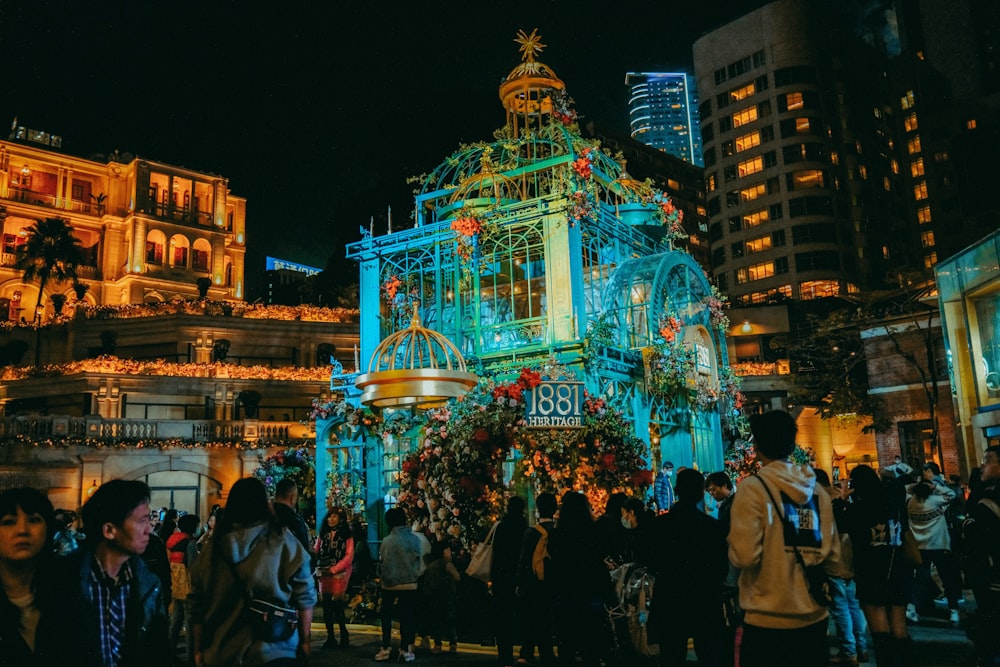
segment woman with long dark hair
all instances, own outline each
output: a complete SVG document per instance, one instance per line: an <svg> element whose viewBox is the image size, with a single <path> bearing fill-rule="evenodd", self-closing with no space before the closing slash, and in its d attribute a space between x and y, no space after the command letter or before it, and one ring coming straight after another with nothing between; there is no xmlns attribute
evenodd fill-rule
<svg viewBox="0 0 1000 667"><path fill-rule="evenodd" d="M191 590L189 597L196 667L220 667L232 665L273 666L295 665L298 656L308 656L313 606L317 603L308 550L278 522L271 508L263 482L254 478L243 478L233 485L212 537L190 570ZM248 597L264 599L276 605L297 610L298 628L286 641L265 642L254 635L246 611Z"/></svg>
<svg viewBox="0 0 1000 667"><path fill-rule="evenodd" d="M328 636L322 648L335 648L337 644L333 630L335 620L339 626L341 647L349 647L349 637L346 625L345 606L345 597L352 572L354 555L354 540L345 509L340 507L332 507L324 520L314 549L317 554L317 571L318 587L323 609L324 621Z"/></svg>
<svg viewBox="0 0 1000 667"><path fill-rule="evenodd" d="M72 600L66 598L65 591L58 591L51 578L50 568L54 557L53 539L57 528L53 506L44 493L31 488L16 488L0 493L0 666L35 667L75 664L87 665L90 658L79 649L81 639L73 636L80 626L78 615L72 611Z"/></svg>
<svg viewBox="0 0 1000 667"><path fill-rule="evenodd" d="M850 472L850 483L841 490L845 500L836 511L843 512L843 525L851 538L854 554L856 594L868 622L873 639L876 661L878 665L905 664L912 667L918 664L912 639L907 630L905 614L911 591L913 567L904 557L902 536L907 527L905 488L895 479L883 479L868 465L859 465Z"/></svg>

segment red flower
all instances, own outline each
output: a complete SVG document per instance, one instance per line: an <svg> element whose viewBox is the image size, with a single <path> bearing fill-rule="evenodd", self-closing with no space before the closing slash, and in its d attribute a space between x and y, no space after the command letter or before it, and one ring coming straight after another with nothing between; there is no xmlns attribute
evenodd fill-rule
<svg viewBox="0 0 1000 667"><path fill-rule="evenodd" d="M458 218L451 223L450 228L463 236L470 237L477 235L482 231L482 225L475 217L468 216Z"/></svg>
<svg viewBox="0 0 1000 667"><path fill-rule="evenodd" d="M631 475L631 481L633 486L640 487L647 487L653 483L653 474L651 470L636 470Z"/></svg>
<svg viewBox="0 0 1000 667"><path fill-rule="evenodd" d="M474 434L474 438L478 443L483 443L489 440L489 433L484 429L477 429Z"/></svg>
<svg viewBox="0 0 1000 667"><path fill-rule="evenodd" d="M615 458L614 454L610 453L606 453L601 456L599 466L603 469L613 471L617 471L617 466L615 462Z"/></svg>
<svg viewBox="0 0 1000 667"><path fill-rule="evenodd" d="M577 176L582 179L589 179L592 175L592 162L590 158L590 150L589 148L582 151L581 156L572 162L572 167Z"/></svg>
<svg viewBox="0 0 1000 667"><path fill-rule="evenodd" d="M523 368L518 379L518 383L525 389L532 389L538 386L541 382L541 374L528 368Z"/></svg>

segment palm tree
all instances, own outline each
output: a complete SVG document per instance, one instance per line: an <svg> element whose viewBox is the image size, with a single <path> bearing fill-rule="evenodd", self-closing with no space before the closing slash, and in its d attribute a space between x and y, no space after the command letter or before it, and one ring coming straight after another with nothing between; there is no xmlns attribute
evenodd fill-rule
<svg viewBox="0 0 1000 667"><path fill-rule="evenodd" d="M23 271L23 280L27 282L37 278L40 284L35 313L38 313L42 303L44 289L49 280L57 283L76 278L76 269L83 259L81 243L73 234L71 224L60 218L48 218L37 222L28 229L26 242L17 248L16 268Z"/></svg>

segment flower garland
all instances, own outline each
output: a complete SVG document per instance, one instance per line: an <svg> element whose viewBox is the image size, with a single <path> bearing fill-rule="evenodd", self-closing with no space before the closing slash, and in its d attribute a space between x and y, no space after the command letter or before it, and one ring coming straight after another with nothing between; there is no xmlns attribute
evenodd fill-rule
<svg viewBox="0 0 1000 667"><path fill-rule="evenodd" d="M552 361L540 370L524 368L516 380L508 382L483 381L457 404L430 411L419 432L419 447L402 461L399 502L427 521L428 530L438 536L477 538L500 514L508 491L503 468L511 457L516 461L514 476L530 484L535 493L548 490L559 494L572 489L585 491L595 508L601 507L612 491L634 492L652 482L652 473L646 468L647 452L645 443L634 435L622 412L609 406L603 398L585 397L583 429L527 429L524 418L525 394L545 379L555 377L560 369Z"/></svg>
<svg viewBox="0 0 1000 667"><path fill-rule="evenodd" d="M342 507L350 514L360 516L364 513L366 498L366 476L362 473L351 471L329 471L326 476L327 502L330 507Z"/></svg>
<svg viewBox="0 0 1000 667"><path fill-rule="evenodd" d="M258 466L253 472L254 477L261 480L267 489L269 496L274 497L277 483L286 477L296 482L299 493L299 510L310 526L315 526L316 512L315 481L315 461L306 448L289 448L266 457L258 455Z"/></svg>
<svg viewBox="0 0 1000 667"><path fill-rule="evenodd" d="M650 392L665 397L686 398L689 378L692 374L695 365L694 350L683 343L681 336L682 322L674 316L668 316L661 324L658 332L663 342L655 346L648 360L649 375L648 384Z"/></svg>
<svg viewBox="0 0 1000 667"><path fill-rule="evenodd" d="M162 359L152 360L121 359L110 355L102 355L93 359L86 359L59 364L51 364L40 367L3 367L0 371L0 380L7 381L66 376L88 373L98 373L134 376L138 375L153 376L221 378L256 380L301 381L325 382L329 380L330 371L328 367L303 368L290 366L274 368L260 365L252 366L217 362L209 364L183 363L168 362Z"/></svg>
<svg viewBox="0 0 1000 667"><path fill-rule="evenodd" d="M294 443L282 440L278 441L267 441L263 440L222 442L223 441L202 441L186 438L140 439L132 438L106 439L86 438L78 436L48 436L43 439L20 434L0 440L0 447L9 447L17 445L44 446L57 448L86 447L97 449L157 449L162 451L172 449L213 449L258 450L276 447L291 447Z"/></svg>

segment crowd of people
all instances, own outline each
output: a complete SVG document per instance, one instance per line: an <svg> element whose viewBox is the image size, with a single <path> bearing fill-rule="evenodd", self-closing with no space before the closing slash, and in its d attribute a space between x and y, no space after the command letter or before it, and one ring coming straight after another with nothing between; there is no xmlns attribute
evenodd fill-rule
<svg viewBox="0 0 1000 667"><path fill-rule="evenodd" d="M685 664L690 639L701 665L719 666L860 664L873 657L877 665L919 665L908 626L934 610L939 587L949 622L964 625L983 665L1000 666L1000 469L1000 446L989 447L966 492L955 478L946 482L935 462L916 471L898 459L880 472L860 464L835 485L824 471L792 462L797 427L788 412L772 411L749 419L760 470L735 487L728 474L662 466L651 507L632 494L613 494L596 520L583 493L539 494L531 504L513 495L488 539L488 577L498 664L635 664L653 654L661 666ZM204 523L196 515L149 511L150 488L141 481L112 480L98 487L78 514L55 509L44 493L25 487L0 492L0 666L76 665L110 667L151 666L295 665L309 658L314 606L322 605L327 650L349 646L345 595L357 576L374 574L364 530L340 508L329 509L315 538L296 509L298 488L289 479L280 482L272 502L260 480L246 477L232 485L225 508L215 506ZM434 541L397 506L384 514L388 532L380 548L381 646L374 660L414 662L418 633L433 653L457 650L456 611L469 554L457 540ZM612 613L629 593L639 595L638 613L623 618ZM963 613L963 588L975 594L975 616ZM393 618L399 619L399 651L393 648ZM832 621L837 649L831 654L827 637Z"/></svg>
<svg viewBox="0 0 1000 667"><path fill-rule="evenodd" d="M970 494L954 478L946 483L937 464L928 461L918 474L899 459L879 472L867 465L858 465L834 485L824 470L792 462L796 433L795 420L785 411L773 411L751 417L750 425L760 470L735 487L726 472L704 474L664 462L655 482L652 507L633 495L612 494L601 517L594 519L584 494L569 491L560 500L546 493L535 499L535 523L528 525L525 500L512 496L488 543L492 552L491 585L498 665L539 664L635 664L655 644L659 665L684 665L691 639L700 665L722 666L859 664L873 660L880 665L919 665L919 659L907 626L946 604L948 623L966 628L984 665L1000 665L1000 505L1000 448L991 446L970 481ZM652 581L652 594L636 606L638 619L618 623L612 610L622 607L621 581L636 589ZM974 616L962 613L962 588L973 590L978 610ZM412 635L406 635L404 656L412 660ZM836 638L832 653L828 636L832 625ZM377 659L389 658L387 641ZM410 531L401 519L399 530Z"/></svg>

